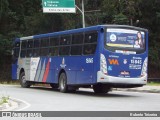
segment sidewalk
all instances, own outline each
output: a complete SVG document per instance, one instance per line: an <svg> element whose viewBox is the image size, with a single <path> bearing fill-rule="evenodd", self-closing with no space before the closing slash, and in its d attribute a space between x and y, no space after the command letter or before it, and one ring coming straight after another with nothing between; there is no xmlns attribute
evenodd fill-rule
<svg viewBox="0 0 160 120"><path fill-rule="evenodd" d="M139 92L143 92L156 93L160 93L160 86L156 86L146 85L142 87L132 88L117 88L116 90L124 91L128 91Z"/></svg>

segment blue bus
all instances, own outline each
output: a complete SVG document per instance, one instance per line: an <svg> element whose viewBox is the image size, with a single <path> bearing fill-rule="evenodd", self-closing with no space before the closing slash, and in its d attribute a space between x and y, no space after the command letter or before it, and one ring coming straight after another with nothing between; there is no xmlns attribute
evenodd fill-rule
<svg viewBox="0 0 160 120"><path fill-rule="evenodd" d="M147 82L148 51L148 31L142 28L124 25L99 25L90 27L57 32L37 35L24 37L20 38L16 38L14 42L13 54L12 69L12 79L17 80L19 79L22 87L29 87L36 83L41 83L50 84L51 87L59 89L61 92L74 91L81 87L89 87L93 89L95 93L105 93L109 92L113 88L126 88L139 87L145 85Z"/></svg>

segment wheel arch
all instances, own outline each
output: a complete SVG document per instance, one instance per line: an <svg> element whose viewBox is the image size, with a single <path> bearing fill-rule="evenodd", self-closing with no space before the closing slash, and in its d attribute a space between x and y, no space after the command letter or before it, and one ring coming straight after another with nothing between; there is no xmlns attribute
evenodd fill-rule
<svg viewBox="0 0 160 120"><path fill-rule="evenodd" d="M63 69L62 68L59 72L58 77L58 81L59 83L59 78L61 74L61 73L65 73L66 74L66 78L67 76L66 71Z"/></svg>
<svg viewBox="0 0 160 120"><path fill-rule="evenodd" d="M22 72L23 73L24 72L25 74L25 72L24 68L21 68L19 74L19 79Z"/></svg>

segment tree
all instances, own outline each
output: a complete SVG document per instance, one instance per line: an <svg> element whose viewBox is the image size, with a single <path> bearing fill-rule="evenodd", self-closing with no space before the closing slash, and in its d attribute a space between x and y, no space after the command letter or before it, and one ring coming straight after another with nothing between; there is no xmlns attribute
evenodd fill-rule
<svg viewBox="0 0 160 120"><path fill-rule="evenodd" d="M44 14L42 11L41 0L0 0L0 52L1 56L6 56L11 55L12 45L12 40L17 37L27 36L36 34L52 32L70 29L78 28L82 27L82 16L78 9L76 14ZM86 26L96 25L101 24L127 24L149 29L149 65L154 66L160 66L158 56L158 52L160 49L160 9L160 0L84 0L85 4L85 11L96 10L100 10L100 12L86 12L85 14ZM76 0L76 5L81 6L81 0ZM0 64L7 62L3 59L0 59ZM139 23L135 22L139 19Z"/></svg>

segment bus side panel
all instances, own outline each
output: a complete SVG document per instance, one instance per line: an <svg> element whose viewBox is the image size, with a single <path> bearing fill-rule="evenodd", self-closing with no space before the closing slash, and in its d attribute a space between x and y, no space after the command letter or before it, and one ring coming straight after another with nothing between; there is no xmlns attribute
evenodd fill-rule
<svg viewBox="0 0 160 120"><path fill-rule="evenodd" d="M48 79L48 75L50 68L50 62L51 62L50 58L46 57L41 57L40 59L40 63L39 63L35 77L35 81L38 82L42 82L46 83L47 79Z"/></svg>
<svg viewBox="0 0 160 120"><path fill-rule="evenodd" d="M67 77L67 84L76 84L76 71L71 70L73 71L68 70L70 71L66 71Z"/></svg>
<svg viewBox="0 0 160 120"><path fill-rule="evenodd" d="M19 58L18 60L18 64L17 75L17 79L19 79L20 73L23 68L24 72L27 72L26 71L25 64L26 64L25 60L26 62L25 58ZM26 74L27 73L25 73L25 74Z"/></svg>
<svg viewBox="0 0 160 120"><path fill-rule="evenodd" d="M77 72L79 69L79 64L78 66L79 62L79 59L80 61L79 57L73 57L71 56L67 57L69 56L66 56L62 57L58 57L58 59L56 61L56 65L59 70L59 71L55 71L58 72L58 75L59 75L60 70L61 71L62 69L65 70L67 77L67 84L73 84L71 85L77 84L76 77ZM56 76L57 80L58 83L58 77L60 76L58 76Z"/></svg>
<svg viewBox="0 0 160 120"><path fill-rule="evenodd" d="M75 62L75 66L76 65L78 69L76 77L77 84L92 84L93 78L93 73L94 63L93 65L94 60L94 56L81 56L78 61L80 61L76 64Z"/></svg>
<svg viewBox="0 0 160 120"><path fill-rule="evenodd" d="M42 80L46 64L46 62L44 58L36 57L38 58L25 58L20 61L24 60L23 61L25 62L21 65L22 66L20 67L25 69L26 80L30 81L41 82L42 82Z"/></svg>
<svg viewBox="0 0 160 120"><path fill-rule="evenodd" d="M50 83L57 83L55 81L55 77L56 73L55 75L55 69L52 69L52 67L49 71L47 79L47 81L45 82Z"/></svg>
<svg viewBox="0 0 160 120"><path fill-rule="evenodd" d="M52 57L48 59L51 59L50 64L48 76L47 81L47 83L58 83L58 64L60 64L59 59L58 61L57 57Z"/></svg>
<svg viewBox="0 0 160 120"><path fill-rule="evenodd" d="M31 61L31 58L25 58L25 76L26 80L30 81L31 80L30 73L30 69L31 63L30 65Z"/></svg>
<svg viewBox="0 0 160 120"><path fill-rule="evenodd" d="M67 83L71 85L85 84L92 84L93 82L93 78L96 78L96 74L94 74L94 65L93 60L94 62L94 56L76 56L70 57L72 56L67 57L63 56L65 57L56 57L52 58L50 65L50 67L46 82L49 83L58 83L58 80L59 74L62 69L66 72L67 78ZM46 65L47 67L47 62ZM45 72L44 73L45 75Z"/></svg>
<svg viewBox="0 0 160 120"><path fill-rule="evenodd" d="M100 55L103 50L104 46L104 32L99 32L98 35L97 45L96 52L94 58L94 72L93 77L94 75L93 80L93 84L96 84L97 82L97 73L100 69Z"/></svg>
<svg viewBox="0 0 160 120"><path fill-rule="evenodd" d="M72 56L74 57L68 56L70 57L59 57L59 58L55 60L58 71L58 75L60 71L60 70L64 69L66 73L67 77L67 83L71 85L72 83L72 85L79 84L90 84L92 83L93 75L93 64L92 62L93 56ZM58 77L56 74L56 82L58 78ZM88 63L86 63L86 60L88 60ZM57 71L56 69L56 73L57 75Z"/></svg>
<svg viewBox="0 0 160 120"><path fill-rule="evenodd" d="M13 63L12 66L12 80L16 80L17 78L17 67L18 69L17 61Z"/></svg>

